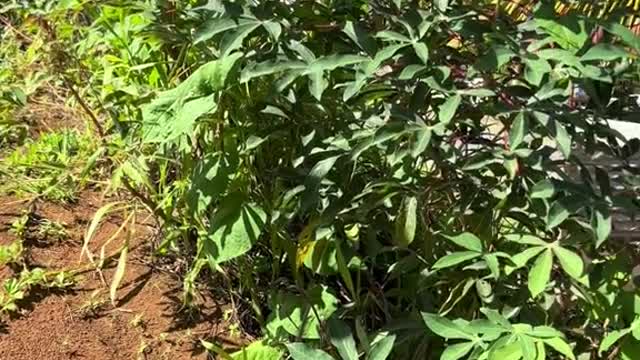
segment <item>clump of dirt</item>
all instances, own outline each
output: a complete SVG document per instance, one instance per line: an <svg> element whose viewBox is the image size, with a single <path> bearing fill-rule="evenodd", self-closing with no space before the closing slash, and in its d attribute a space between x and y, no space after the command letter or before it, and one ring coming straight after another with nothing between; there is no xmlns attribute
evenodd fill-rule
<svg viewBox="0 0 640 360"><path fill-rule="evenodd" d="M12 316L0 316L0 358L16 360L109 359L206 359L207 355L199 345L199 339L217 339L234 348L244 342L229 333L229 323L223 319L227 307L211 298L202 298L196 312L185 311L181 305L181 285L179 277L156 266L149 258L149 245L153 232L150 224L136 224L135 238L130 241L130 252L124 277L118 290L115 305L110 302L109 287L114 273L117 260L110 262L100 273L87 264L86 258L80 259L84 233L93 215L103 202L99 194L85 191L74 206L43 203L29 209L39 217L64 224L68 235L65 240L47 243L39 241L38 246L28 246L25 263L30 267L41 267L50 270L85 269L77 275L77 283L70 288L57 291L33 289L20 304L20 311ZM0 226L0 245L5 245L15 240L15 235L10 232L11 223L24 214L24 204L13 198L0 198ZM91 251L98 253L103 244L112 236L121 224L121 219L112 218L100 227L90 246ZM14 271L7 267L0 266L0 281L14 275ZM116 251L123 239L116 239L107 247L106 254Z"/></svg>

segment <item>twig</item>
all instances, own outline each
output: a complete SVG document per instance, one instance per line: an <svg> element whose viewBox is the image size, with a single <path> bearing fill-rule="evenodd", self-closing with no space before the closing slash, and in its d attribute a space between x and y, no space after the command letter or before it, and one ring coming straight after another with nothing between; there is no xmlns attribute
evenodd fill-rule
<svg viewBox="0 0 640 360"><path fill-rule="evenodd" d="M78 102L90 118L95 126L99 136L102 142L106 144L104 130L97 117L75 89L71 82L65 75L61 75L62 78L65 85L72 93L74 97Z"/></svg>

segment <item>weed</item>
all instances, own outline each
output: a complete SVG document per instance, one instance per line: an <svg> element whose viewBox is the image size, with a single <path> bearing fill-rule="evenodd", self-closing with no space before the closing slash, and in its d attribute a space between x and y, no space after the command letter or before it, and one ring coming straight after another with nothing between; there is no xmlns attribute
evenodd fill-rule
<svg viewBox="0 0 640 360"><path fill-rule="evenodd" d="M30 141L22 147L15 150L4 159L0 166L0 178L5 182L0 188L0 193L10 193L20 195L30 194L36 196L58 201L72 201L80 189L80 185L89 174L85 170L88 161L96 151L97 145L92 136L71 130L48 133L34 141Z"/></svg>
<svg viewBox="0 0 640 360"><path fill-rule="evenodd" d="M64 224L59 222L46 219L41 219L37 225L36 235L40 239L47 241L60 242L64 240L68 239L69 235Z"/></svg>
<svg viewBox="0 0 640 360"><path fill-rule="evenodd" d="M31 214L27 212L24 212L23 215L18 218L12 222L10 232L12 232L17 238L21 240L25 240L27 236L28 226L31 219Z"/></svg>
<svg viewBox="0 0 640 360"><path fill-rule="evenodd" d="M0 312L13 312L18 311L18 302L24 299L27 293L34 288L57 289L64 289L74 284L74 277L71 273L63 271L58 271L48 272L40 268L35 268L30 270L25 269L20 273L18 277L10 278L4 281L2 290L0 292Z"/></svg>
<svg viewBox="0 0 640 360"><path fill-rule="evenodd" d="M17 240L8 245L0 245L0 266L11 264L16 264L21 262L24 249L23 248L23 244L22 240Z"/></svg>
<svg viewBox="0 0 640 360"><path fill-rule="evenodd" d="M90 318L97 317L99 314L109 302L102 294L102 290L96 288L89 296L85 301L78 309L79 314L83 318Z"/></svg>
<svg viewBox="0 0 640 360"><path fill-rule="evenodd" d="M136 314L133 319L129 323L131 327L135 328L139 328L144 329L146 325L145 326L146 323L144 319L144 314L142 313Z"/></svg>

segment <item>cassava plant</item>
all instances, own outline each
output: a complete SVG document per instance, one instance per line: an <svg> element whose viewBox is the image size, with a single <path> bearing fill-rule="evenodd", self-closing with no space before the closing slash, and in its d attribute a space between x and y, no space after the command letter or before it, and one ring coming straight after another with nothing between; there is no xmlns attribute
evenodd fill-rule
<svg viewBox="0 0 640 360"><path fill-rule="evenodd" d="M279 359L286 350L293 359L595 359L604 357L630 359L640 352L638 296L632 270L637 249L628 243L610 240L613 209L632 213L637 207L637 171L631 163L640 146L610 128L610 120L631 119L638 106L628 92L637 90L640 39L614 19L570 13L558 18L551 3L538 2L524 23L516 24L469 1L208 1L180 3L158 1L151 26L154 51L165 49L171 68L156 60L137 65L127 49L121 51L125 72L118 65L108 69L128 84L149 79L143 71L156 71L154 86L135 86L112 96L126 103L113 102L111 112L132 117L125 135L129 155L114 172L112 188L128 190L150 209L163 225L163 240L157 252L190 257L192 261L184 280L185 302L190 302L205 274L217 280L252 316L244 321L246 331L258 331L265 338L232 358L254 351ZM614 184L609 172L588 160L595 156L605 157L612 167L624 174L624 184ZM168 90L134 100L137 91L164 85ZM231 358L215 344L204 342L206 348Z"/></svg>

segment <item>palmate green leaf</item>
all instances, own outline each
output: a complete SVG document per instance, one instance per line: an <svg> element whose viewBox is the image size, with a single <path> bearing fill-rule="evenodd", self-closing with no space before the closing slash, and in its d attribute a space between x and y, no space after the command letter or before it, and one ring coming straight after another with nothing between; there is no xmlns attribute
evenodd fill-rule
<svg viewBox="0 0 640 360"><path fill-rule="evenodd" d="M474 342L464 342L466 343L461 343L447 346L441 355L440 360L457 360L462 358L469 353L474 346L475 346Z"/></svg>
<svg viewBox="0 0 640 360"><path fill-rule="evenodd" d="M343 360L358 360L358 353L355 342L351 330L343 320L333 318L328 321L329 339L330 341L337 350Z"/></svg>
<svg viewBox="0 0 640 360"><path fill-rule="evenodd" d="M561 266L566 273L578 281L582 277L584 270L584 264L582 259L579 255L572 251L567 249L560 246L554 246L552 248L555 255L558 259Z"/></svg>
<svg viewBox="0 0 640 360"><path fill-rule="evenodd" d="M439 315L425 312L421 313L424 322L432 332L441 337L448 339L459 339L474 340L473 334L469 333L461 326Z"/></svg>
<svg viewBox="0 0 640 360"><path fill-rule="evenodd" d="M308 344L302 343L291 343L286 345L293 360L334 360L334 358L325 352L321 350L312 348Z"/></svg>
<svg viewBox="0 0 640 360"><path fill-rule="evenodd" d="M256 242L264 226L266 218L265 212L258 206L254 204L244 204L244 196L238 194L231 194L222 201L218 209L212 217L208 235L204 240L203 254L212 261L217 264L227 261L242 255L251 249Z"/></svg>
<svg viewBox="0 0 640 360"><path fill-rule="evenodd" d="M394 240L397 245L407 247L412 243L415 237L417 222L417 200L415 196L408 196L403 201L399 210L395 223L395 233Z"/></svg>
<svg viewBox="0 0 640 360"><path fill-rule="evenodd" d="M553 254L551 249L547 249L540 255L537 258L529 272L528 277L528 287L532 296L534 298L544 291L550 278L553 258Z"/></svg>
<svg viewBox="0 0 640 360"><path fill-rule="evenodd" d="M453 266L461 263L481 256L482 254L478 252L472 251L465 251L461 252L455 252L447 255L443 257L439 258L433 266L434 269L441 269Z"/></svg>
<svg viewBox="0 0 640 360"><path fill-rule="evenodd" d="M461 104L462 98L460 95L453 95L445 100L445 101L439 108L438 115L440 123L449 124L453 118L460 104Z"/></svg>
<svg viewBox="0 0 640 360"><path fill-rule="evenodd" d="M468 250L478 252L482 252L483 248L482 241L475 235L469 232L465 232L455 236L446 236L446 238L458 245Z"/></svg>

